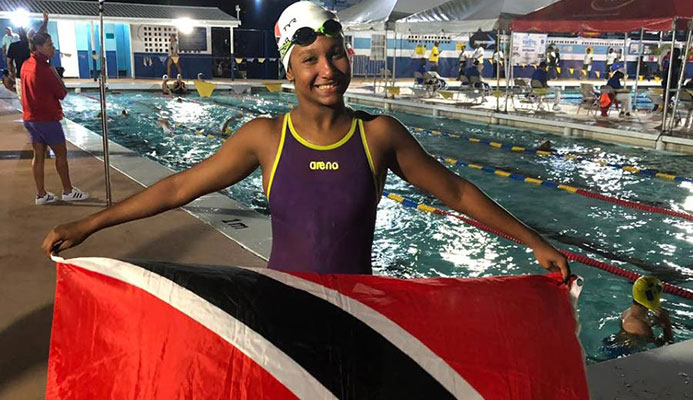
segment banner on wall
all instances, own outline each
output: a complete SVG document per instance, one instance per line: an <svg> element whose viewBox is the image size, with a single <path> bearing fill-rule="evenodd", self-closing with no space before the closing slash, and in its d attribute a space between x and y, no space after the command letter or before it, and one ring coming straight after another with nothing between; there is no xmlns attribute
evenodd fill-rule
<svg viewBox="0 0 693 400"><path fill-rule="evenodd" d="M547 46L547 34L527 33L523 33L513 32L512 43L512 60L515 65L536 65L544 60Z"/></svg>

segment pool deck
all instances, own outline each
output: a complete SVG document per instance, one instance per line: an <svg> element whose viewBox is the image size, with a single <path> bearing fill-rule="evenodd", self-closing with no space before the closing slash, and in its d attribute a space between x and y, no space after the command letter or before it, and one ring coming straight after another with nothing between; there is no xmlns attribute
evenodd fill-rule
<svg viewBox="0 0 693 400"><path fill-rule="evenodd" d="M454 98L446 99L439 95L429 98L416 97L410 89L412 80L397 80L396 84L401 94L393 96L389 93L387 98L382 83L374 86L372 81L361 80L352 84L346 96L348 102L377 107L387 111L400 111L424 115L457 119L488 125L506 126L555 134L562 136L591 139L611 143L693 154L693 131L683 127L676 128L666 135L662 135L658 127L661 126L662 113L645 110L634 111L631 117L620 118L617 112L612 110L607 118L599 117L599 110L588 112L583 108L562 101L560 111L551 111L552 101L545 101L545 110L537 110L536 105L526 102L520 97L507 101L503 98L497 99L492 96L469 96L467 92L458 92L453 89L459 86L459 82L451 82L452 89L446 93ZM580 83L590 83L596 86L603 85L603 81L562 80L555 82L551 81L551 85L570 89L579 87ZM642 82L639 88L652 87L659 87L657 82ZM284 91L293 91L291 85L283 85ZM501 85L500 90L504 91L505 87Z"/></svg>
<svg viewBox="0 0 693 400"><path fill-rule="evenodd" d="M41 252L39 247L45 234L55 225L75 220L105 207L104 168L100 160L72 144L68 144L71 176L75 185L91 193L91 200L72 204L59 202L45 206L35 206L33 200L35 193L31 169L32 150L21 122L21 114L5 102L0 102L0 185L4 189L0 193L1 224L0 273L0 399L17 400L40 399L44 397L48 350L55 285L55 266ZM67 257L88 256L105 256L124 259L166 260L171 262L262 267L266 265L264 260L231 240L218 230L180 208L149 219L118 226L96 234L76 249L66 251L60 255ZM119 201L141 190L142 186L113 168L111 177L114 201ZM46 185L48 190L59 193L60 184L51 160L46 161Z"/></svg>
<svg viewBox="0 0 693 400"><path fill-rule="evenodd" d="M6 190L0 193L0 206L4 210L0 222L7 228L2 230L0 298L0 400L44 398L49 338L55 282L55 270L52 262L43 256L39 249L42 238L53 226L82 217L105 206L102 162L98 151L99 137L68 121L67 128L70 168L74 184L92 194L92 199L81 203L35 206L32 200L35 190L31 176L31 148L16 108L0 100L0 183ZM266 238L268 221L217 195L184 209L175 210L156 217L119 226L98 233L77 248L60 254L66 257L87 256L106 256L114 258L164 260L173 262L264 267L269 244ZM680 344L590 366L587 371L591 394L593 399L680 399L693 398L693 384L688 383L693 373L693 339ZM111 143L112 179L114 201L121 200L171 172L151 161L136 157L128 150ZM59 192L59 180L49 160L46 166L47 190ZM239 224L248 227L239 230Z"/></svg>

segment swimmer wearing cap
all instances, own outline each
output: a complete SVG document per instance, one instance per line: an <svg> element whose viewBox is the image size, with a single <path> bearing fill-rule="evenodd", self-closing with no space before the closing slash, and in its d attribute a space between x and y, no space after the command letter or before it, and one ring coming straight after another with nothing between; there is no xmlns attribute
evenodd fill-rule
<svg viewBox="0 0 693 400"><path fill-rule="evenodd" d="M658 278L651 276L642 276L635 281L632 290L632 305L621 314L621 331L617 337L618 341L630 345L637 345L649 342L661 345L673 342L673 332L668 312L661 305L662 284ZM657 326L661 327L663 332L662 337L656 338L652 329Z"/></svg>
<svg viewBox="0 0 693 400"><path fill-rule="evenodd" d="M428 153L399 121L392 117L355 111L345 106L344 95L350 82L351 73L341 26L335 14L311 2L301 1L286 7L275 27L281 60L295 89L298 105L289 113L271 118L257 118L246 123L224 143L215 155L189 169L171 176L114 206L77 221L59 226L47 234L42 246L48 256L56 244L60 250L75 246L100 229L133 220L147 217L184 205L198 197L233 185L261 167L263 188L271 209L273 242L268 268L321 273L371 274L371 253L377 205L382 196L386 175L391 171L423 191L434 195L451 208L518 239L531 248L539 264L547 270L561 272L566 279L570 273L566 258L538 234L511 215L472 184L447 169Z"/></svg>

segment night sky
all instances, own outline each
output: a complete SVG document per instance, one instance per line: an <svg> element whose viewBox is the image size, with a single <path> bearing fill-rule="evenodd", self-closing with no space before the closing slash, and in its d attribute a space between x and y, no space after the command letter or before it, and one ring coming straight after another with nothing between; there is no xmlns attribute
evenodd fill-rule
<svg viewBox="0 0 693 400"><path fill-rule="evenodd" d="M268 29L273 29L274 24L285 7L297 0L294 0L208 0L196 0L192 1L188 0L116 0L117 2L126 3L143 3L152 4L209 6L217 7L229 14L236 17L235 6L237 3L241 8L240 16L243 28Z"/></svg>

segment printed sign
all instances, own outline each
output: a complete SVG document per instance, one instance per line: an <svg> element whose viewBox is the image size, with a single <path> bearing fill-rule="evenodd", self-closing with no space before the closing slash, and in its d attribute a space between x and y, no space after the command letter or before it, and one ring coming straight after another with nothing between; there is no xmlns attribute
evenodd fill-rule
<svg viewBox="0 0 693 400"><path fill-rule="evenodd" d="M512 44L512 60L515 65L524 65L522 64L536 65L544 59L546 51L547 39L547 34L521 33L517 33L513 32Z"/></svg>

